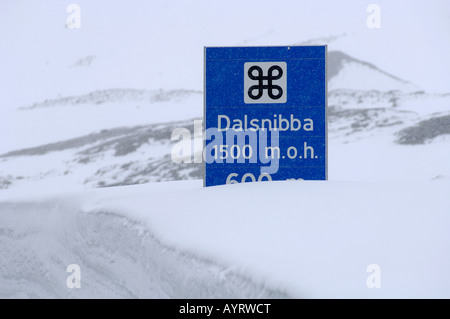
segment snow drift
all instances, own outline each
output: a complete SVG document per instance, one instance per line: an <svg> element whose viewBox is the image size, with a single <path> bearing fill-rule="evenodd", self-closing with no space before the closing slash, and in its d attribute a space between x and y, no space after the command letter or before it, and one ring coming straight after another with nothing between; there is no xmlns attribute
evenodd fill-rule
<svg viewBox="0 0 450 319"><path fill-rule="evenodd" d="M288 182L256 183L202 189L201 181L172 182L108 188L56 195L38 195L25 200L11 194L8 201L3 200L0 205L1 226L0 231L0 295L4 297L173 297L180 298L245 297L348 298L449 298L450 240L450 203L448 199L448 180L423 183L349 182ZM67 289L66 284L66 266L75 263L79 265L82 273L80 289ZM381 289L367 288L367 268L371 263L381 267Z"/></svg>

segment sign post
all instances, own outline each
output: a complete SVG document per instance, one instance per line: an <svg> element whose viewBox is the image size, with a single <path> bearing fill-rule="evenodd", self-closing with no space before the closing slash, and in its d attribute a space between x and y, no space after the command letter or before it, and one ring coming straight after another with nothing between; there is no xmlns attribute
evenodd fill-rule
<svg viewBox="0 0 450 319"><path fill-rule="evenodd" d="M204 186L211 186L235 183L272 180L327 180L327 130L326 107L327 103L326 66L327 46L287 46L285 47L206 47L204 54L205 61L204 116L205 135L204 148Z"/></svg>

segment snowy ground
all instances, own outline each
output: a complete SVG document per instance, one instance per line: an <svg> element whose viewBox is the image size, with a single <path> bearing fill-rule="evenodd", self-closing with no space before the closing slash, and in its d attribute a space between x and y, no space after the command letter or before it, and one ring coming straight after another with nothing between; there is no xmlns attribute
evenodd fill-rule
<svg viewBox="0 0 450 319"><path fill-rule="evenodd" d="M450 234L450 203L448 199L449 181L409 182L282 182L245 184L204 189L201 181L181 181L101 189L22 199L12 195L0 204L2 223L0 230L1 257L0 296L5 297L170 297L180 298L241 297L348 298L450 298L449 256ZM65 266L75 263L81 267L81 289L67 289ZM370 264L380 265L381 273L381 289L369 289L365 283L369 274L366 270Z"/></svg>
<svg viewBox="0 0 450 319"><path fill-rule="evenodd" d="M54 196L32 202L10 202L1 204L2 222L0 233L1 258L0 297L5 298L177 298L265 298L287 297L282 292L270 289L235 272L231 272L222 266L203 258L199 255L186 252L163 242L153 234L148 224L136 216L119 213L98 207L94 210L85 207L89 204L97 204L99 199L106 200L107 194L103 193L100 197L85 192L71 195ZM80 289L68 289L66 285L67 272L66 267L71 264L78 264L81 268L81 279L82 285Z"/></svg>

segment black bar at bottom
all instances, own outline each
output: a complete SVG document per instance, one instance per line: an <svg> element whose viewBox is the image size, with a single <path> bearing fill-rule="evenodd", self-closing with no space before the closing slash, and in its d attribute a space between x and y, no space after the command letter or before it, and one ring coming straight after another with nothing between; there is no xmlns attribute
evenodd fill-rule
<svg viewBox="0 0 450 319"><path fill-rule="evenodd" d="M127 314L126 317L130 317L134 313L138 312L146 318L158 318L162 316L169 318L214 318L229 317L286 318L316 317L329 314L335 318L339 313L345 316L358 313L364 317L378 316L384 316L388 308L390 314L400 313L404 315L409 312L417 314L421 307L429 311L430 300L374 300L366 299L362 300L316 299L187 299L143 299L139 300L121 299L110 299L68 300L35 299L31 300L0 300L1 311L7 311L8 307L18 316L23 311L32 309L35 315L40 312L40 306L43 314L48 314L49 309L65 309L63 313L94 314L98 311L102 318L109 315L116 316L120 314ZM434 301L432 306L434 310L438 304L442 306L444 301L448 307L448 300L440 300L437 305ZM58 311L52 311L55 315Z"/></svg>

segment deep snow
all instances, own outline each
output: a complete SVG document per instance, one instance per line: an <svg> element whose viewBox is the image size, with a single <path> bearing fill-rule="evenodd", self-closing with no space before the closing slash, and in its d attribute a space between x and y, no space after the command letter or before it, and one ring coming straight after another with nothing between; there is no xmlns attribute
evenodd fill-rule
<svg viewBox="0 0 450 319"><path fill-rule="evenodd" d="M7 297L232 297L357 298L449 298L450 238L450 221L449 180L422 182L268 182L215 187L204 189L201 181L185 181L106 188L79 192L29 196L10 193L6 202L3 194L0 206L2 222L0 234L1 257L0 293ZM65 267L73 263L80 264L82 288L72 290L65 287ZM366 281L369 274L366 270L372 263L381 267L381 288L367 288Z"/></svg>

